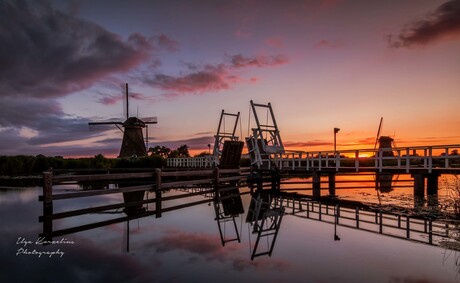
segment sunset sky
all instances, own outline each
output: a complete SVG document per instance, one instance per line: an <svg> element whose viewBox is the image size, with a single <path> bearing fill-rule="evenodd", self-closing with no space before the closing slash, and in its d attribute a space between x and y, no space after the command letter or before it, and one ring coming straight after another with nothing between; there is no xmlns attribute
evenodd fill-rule
<svg viewBox="0 0 460 283"><path fill-rule="evenodd" d="M231 113L241 112L241 125L237 131L238 136L247 137L250 101L263 104L271 102L285 147L289 149L311 151L332 149L334 126L341 129L337 136L337 150L372 147L377 133L380 117L384 118L382 134L394 137L398 147L417 145L460 144L460 1L430 0L397 1L335 0L244 1L186 0L160 1L115 1L69 0L43 1L3 0L0 4L0 155L93 156L100 153L112 157L118 156L122 133L114 126L88 127L88 121L124 120L123 84L128 82L131 95L130 114L142 117L157 116L158 124L149 127L150 146L163 145L173 148L186 143L194 153L207 150L217 129L221 110Z"/></svg>

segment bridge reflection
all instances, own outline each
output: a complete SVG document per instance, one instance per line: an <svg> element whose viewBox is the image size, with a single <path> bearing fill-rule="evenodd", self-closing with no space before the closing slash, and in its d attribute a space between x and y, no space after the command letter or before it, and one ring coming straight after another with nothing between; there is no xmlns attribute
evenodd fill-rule
<svg viewBox="0 0 460 283"><path fill-rule="evenodd" d="M216 191L214 187L192 188L176 188L170 189L170 195L163 195L160 199L147 197L152 193L158 196L152 188L141 186L146 192L147 199L138 200L130 202L126 199L121 203L57 213L45 213L40 219L43 224L43 232L40 237L51 238L76 233L122 222L126 222L126 250L129 251L129 224L131 220L152 216L161 217L163 213L178 211L188 207L209 204L214 206L214 213L213 218L217 225L222 245L223 246L230 242L241 242L241 231L238 227L236 219L245 217L250 235L249 241L251 254L251 259L266 255L271 256L274 250L278 234L282 227L282 217L292 217L334 225L334 240L340 240L340 232L336 228L343 227L357 230L435 246L441 246L451 250L459 250L458 233L459 224L455 221L449 221L437 212L437 205L427 207L423 210L405 208L394 206L381 206L355 201L349 201L331 197L313 198L297 193L268 189L257 190L251 194L245 186L240 188L236 182L231 182L226 186L220 186ZM53 229L52 220L81 216L94 213L110 213L123 215L122 216L98 222L70 227L62 229ZM250 194L251 200L246 210L243 205L242 198L244 194ZM166 205L169 201L183 199L180 204ZM268 243L265 251L259 244L262 239ZM148 207L148 203L163 203L158 206ZM130 207L136 207L136 209L125 209Z"/></svg>

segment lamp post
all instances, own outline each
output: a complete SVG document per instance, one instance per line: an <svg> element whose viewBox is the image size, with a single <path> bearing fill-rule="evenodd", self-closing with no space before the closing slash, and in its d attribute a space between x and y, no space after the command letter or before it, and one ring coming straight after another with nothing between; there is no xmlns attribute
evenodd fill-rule
<svg viewBox="0 0 460 283"><path fill-rule="evenodd" d="M337 153L336 150L336 136L337 134L340 130L340 128L334 128L334 156L335 158Z"/></svg>
<svg viewBox="0 0 460 283"><path fill-rule="evenodd" d="M210 150L211 144L208 144L208 152L210 155Z"/></svg>

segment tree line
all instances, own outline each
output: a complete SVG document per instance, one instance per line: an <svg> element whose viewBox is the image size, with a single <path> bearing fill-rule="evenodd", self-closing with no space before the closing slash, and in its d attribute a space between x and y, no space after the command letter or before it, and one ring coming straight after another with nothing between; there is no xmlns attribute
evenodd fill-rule
<svg viewBox="0 0 460 283"><path fill-rule="evenodd" d="M164 146L157 146L149 148L147 156L135 158L107 158L101 154L86 158L65 158L61 156L57 156L51 157L40 154L36 156L19 155L13 156L0 156L0 176L15 176L34 175L39 174L50 169L66 170L87 169L109 169L138 168L160 168L166 165L165 158L182 157L190 157L187 145L182 145L173 150Z"/></svg>

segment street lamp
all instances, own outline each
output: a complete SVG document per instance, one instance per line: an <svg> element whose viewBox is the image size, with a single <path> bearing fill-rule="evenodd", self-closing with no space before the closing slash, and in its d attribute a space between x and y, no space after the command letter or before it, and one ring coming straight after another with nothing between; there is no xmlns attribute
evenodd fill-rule
<svg viewBox="0 0 460 283"><path fill-rule="evenodd" d="M336 135L340 130L340 128L334 128L334 156L336 156Z"/></svg>
<svg viewBox="0 0 460 283"><path fill-rule="evenodd" d="M211 144L208 144L208 152L210 155L210 150Z"/></svg>

